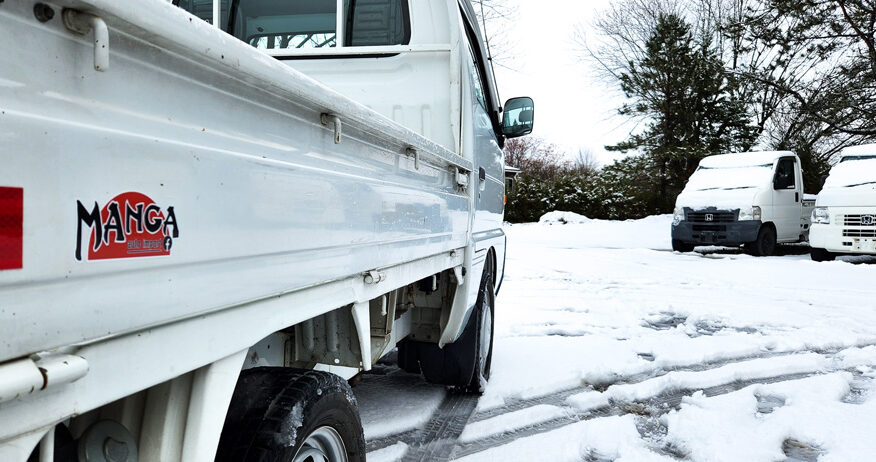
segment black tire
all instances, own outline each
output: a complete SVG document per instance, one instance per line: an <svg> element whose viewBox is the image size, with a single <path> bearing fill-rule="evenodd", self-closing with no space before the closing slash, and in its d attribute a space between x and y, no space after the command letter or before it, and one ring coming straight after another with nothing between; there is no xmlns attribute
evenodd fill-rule
<svg viewBox="0 0 876 462"><path fill-rule="evenodd" d="M685 243L682 241L673 238L672 243L672 250L679 252L690 252L694 250L695 246L692 244Z"/></svg>
<svg viewBox="0 0 876 462"><path fill-rule="evenodd" d="M811 248L810 253L811 260L817 262L833 261L836 257L836 254L830 253L826 249L818 248Z"/></svg>
<svg viewBox="0 0 876 462"><path fill-rule="evenodd" d="M777 246L777 239L776 232L772 226L763 225L760 229L756 240L745 245L745 250L750 254L754 256L770 256L775 253Z"/></svg>
<svg viewBox="0 0 876 462"><path fill-rule="evenodd" d="M487 274L476 305L478 324L476 361L473 377L466 391L477 394L483 394L490 376L493 347L495 292L491 274Z"/></svg>
<svg viewBox="0 0 876 462"><path fill-rule="evenodd" d="M420 374L421 372L418 359L418 347L417 342L405 339L398 343L398 353L397 360L399 368L400 368L406 372L414 374Z"/></svg>
<svg viewBox="0 0 876 462"><path fill-rule="evenodd" d="M366 457L363 432L354 396L348 383L338 376L326 372L274 367L253 368L242 372L235 389L223 429L216 456L216 461L291 462L300 451L312 449L312 435L319 435L326 432L336 435L343 442L341 454L347 457L329 457L333 459L364 462Z"/></svg>
<svg viewBox="0 0 876 462"><path fill-rule="evenodd" d="M495 295L491 271L486 271L483 276L477 302L463 332L456 341L441 348L437 344L407 340L399 345L399 366L408 372L414 372L415 368L411 363L415 361L426 380L431 383L452 386L466 392L481 394L490 375L492 357Z"/></svg>

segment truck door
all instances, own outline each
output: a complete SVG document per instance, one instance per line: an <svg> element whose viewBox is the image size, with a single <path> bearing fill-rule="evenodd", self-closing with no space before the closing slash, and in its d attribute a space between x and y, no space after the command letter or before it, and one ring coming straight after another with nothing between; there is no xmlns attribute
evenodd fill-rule
<svg viewBox="0 0 876 462"><path fill-rule="evenodd" d="M504 204L504 170L503 154L498 142L496 131L499 122L491 117L490 105L492 100L488 94L486 60L480 53L480 48L477 43L477 39L471 32L465 34L468 41L468 55L464 74L469 74L464 83L470 85L470 103L471 125L467 128L471 131L473 146L473 158L476 171L475 183L476 181L475 220L473 227L476 241L485 236L477 234L497 230L501 227Z"/></svg>
<svg viewBox="0 0 876 462"><path fill-rule="evenodd" d="M797 171L799 167L797 160L792 157L785 157L780 159L777 165L773 183L774 195L773 205L775 213L775 222L778 240L796 240L800 232L800 221L802 198L802 185L799 185Z"/></svg>

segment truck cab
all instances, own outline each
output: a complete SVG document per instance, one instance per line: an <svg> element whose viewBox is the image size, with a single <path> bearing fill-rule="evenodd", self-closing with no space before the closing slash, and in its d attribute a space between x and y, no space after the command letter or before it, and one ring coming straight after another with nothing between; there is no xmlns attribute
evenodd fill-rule
<svg viewBox="0 0 876 462"><path fill-rule="evenodd" d="M813 261L830 261L841 255L876 255L876 143L845 148L842 152L838 162L831 170L818 197L812 216L812 227L810 235L811 257Z"/></svg>
<svg viewBox="0 0 876 462"><path fill-rule="evenodd" d="M815 201L804 194L800 159L791 151L738 153L710 156L703 159L677 199L671 231L673 251L691 251L696 246L744 246L747 252L757 256L772 255L778 243L789 243L806 241L810 224L809 216Z"/></svg>

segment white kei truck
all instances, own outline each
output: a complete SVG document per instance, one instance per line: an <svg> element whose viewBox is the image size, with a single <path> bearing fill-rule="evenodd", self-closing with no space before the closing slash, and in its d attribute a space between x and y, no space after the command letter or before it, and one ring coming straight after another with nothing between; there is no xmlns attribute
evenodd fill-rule
<svg viewBox="0 0 876 462"><path fill-rule="evenodd" d="M812 227L810 235L811 257L813 261L831 261L840 255L876 255L876 143L845 148L841 153L838 163L831 169L818 196L812 216Z"/></svg>
<svg viewBox="0 0 876 462"><path fill-rule="evenodd" d="M173 0L0 0L0 461L365 461L363 430L348 380L397 347L399 366L435 382L478 394L490 375L494 301L502 281L505 259L503 141L532 131L533 100L515 97L501 108L487 50L470 0Z"/></svg>
<svg viewBox="0 0 876 462"><path fill-rule="evenodd" d="M746 251L755 256L768 256L774 253L778 243L805 242L808 238L811 214L815 201L814 196L804 195L802 171L798 156L788 151L771 151L727 154L704 157L676 201L671 232L673 251L690 252L697 246L744 246Z"/></svg>

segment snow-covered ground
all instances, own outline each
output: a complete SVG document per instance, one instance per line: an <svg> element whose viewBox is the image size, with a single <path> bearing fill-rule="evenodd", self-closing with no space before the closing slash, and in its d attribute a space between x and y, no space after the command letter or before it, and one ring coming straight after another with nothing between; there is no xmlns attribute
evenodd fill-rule
<svg viewBox="0 0 876 462"><path fill-rule="evenodd" d="M708 461L867 460L872 456L876 422L876 283L876 259L850 258L817 264L798 248L781 257L755 258L731 250L711 249L704 253L671 253L669 235L671 216L624 222L589 220L569 214L552 214L541 223L507 226L508 250L506 275L497 302L493 374L485 394L467 410L461 398L388 367L381 377L367 377L356 388L370 449L369 460L415 459L597 461L680 460ZM429 453L416 446L429 434L451 435L447 450ZM451 422L453 416L460 420L436 434L429 421Z"/></svg>

